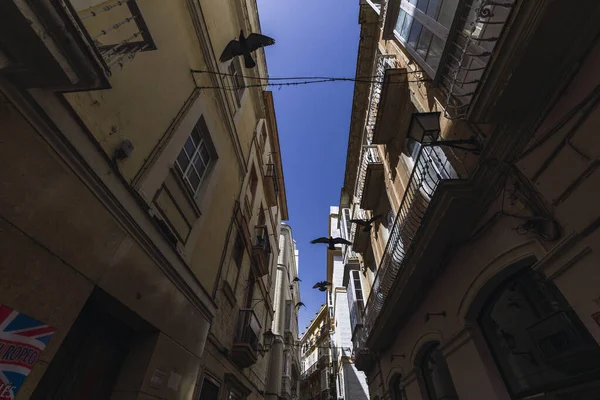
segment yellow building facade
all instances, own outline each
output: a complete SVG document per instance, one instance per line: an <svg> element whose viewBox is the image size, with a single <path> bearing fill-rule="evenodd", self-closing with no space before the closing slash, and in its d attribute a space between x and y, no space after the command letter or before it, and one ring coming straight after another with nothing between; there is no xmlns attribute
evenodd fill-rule
<svg viewBox="0 0 600 400"><path fill-rule="evenodd" d="M259 87L247 87L255 76L268 76L263 49L253 52L258 67L244 70L237 59L222 64L217 58L226 45L242 31L261 33L256 2L120 0L88 0L24 2L11 0L0 4L0 105L1 169L0 178L2 305L53 330L47 345L36 343L40 358L22 371L23 381L9 387L15 398L214 399L263 398L268 371L263 336L273 321L272 289L277 268L280 222L288 219L276 117L271 93Z"/></svg>
<svg viewBox="0 0 600 400"><path fill-rule="evenodd" d="M348 282L349 293L362 292L350 301L356 310L352 324L355 366L366 373L371 399L424 400L461 399L597 399L600 377L596 358L600 351L600 309L598 275L593 268L599 259L597 142L592 133L598 117L598 71L600 48L597 23L600 7L593 1L581 1L574 10L569 1L488 1L368 0L360 2L361 33L356 77L371 77L376 82L355 84L347 162L340 204L341 234L354 243L343 251L345 268L360 279ZM370 229L348 222L352 219L373 219ZM575 41L565 39L563 28L569 31Z"/></svg>

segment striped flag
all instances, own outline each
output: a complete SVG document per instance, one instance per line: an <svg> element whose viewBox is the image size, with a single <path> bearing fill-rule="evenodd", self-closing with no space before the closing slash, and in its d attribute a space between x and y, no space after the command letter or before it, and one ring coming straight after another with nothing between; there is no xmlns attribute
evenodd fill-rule
<svg viewBox="0 0 600 400"><path fill-rule="evenodd" d="M0 305L0 400L13 400L24 380L28 375L55 331L54 328L4 305Z"/></svg>

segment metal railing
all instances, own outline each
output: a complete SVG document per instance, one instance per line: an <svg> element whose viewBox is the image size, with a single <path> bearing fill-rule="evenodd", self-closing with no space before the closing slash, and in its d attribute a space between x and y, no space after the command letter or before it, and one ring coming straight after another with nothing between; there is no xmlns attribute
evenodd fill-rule
<svg viewBox="0 0 600 400"><path fill-rule="evenodd" d="M365 307L362 332L356 334L355 347L364 348L369 334L373 328L381 310L393 285L403 268L406 253L409 249L427 210L429 202L440 182L446 179L458 179L457 175L441 148L420 146L411 174L392 228L391 232Z"/></svg>
<svg viewBox="0 0 600 400"><path fill-rule="evenodd" d="M446 118L465 118L468 112L470 103L484 74L491 57L516 0L504 0L500 1L488 0L467 0L459 16L461 23L451 42L446 45L449 46L447 61L441 76L441 83L446 89L447 95L444 109Z"/></svg>
<svg viewBox="0 0 600 400"><path fill-rule="evenodd" d="M318 361L315 361L313 364L302 373L302 378L303 380L309 378L311 375L319 370L318 365Z"/></svg>
<svg viewBox="0 0 600 400"><path fill-rule="evenodd" d="M239 312L238 329L238 333L236 337L236 343L247 343L254 352L258 352L260 325L258 319L252 309L241 309Z"/></svg>
<svg viewBox="0 0 600 400"><path fill-rule="evenodd" d="M274 164L267 164L266 166L265 177L272 179L273 184L275 193L277 195L279 190L278 185L277 178L276 169Z"/></svg>
<svg viewBox="0 0 600 400"><path fill-rule="evenodd" d="M100 55L109 69L118 66L122 67L127 62L132 61L138 52L155 49L155 45L137 4L136 0L110 0L93 7L85 9L75 10L81 22L81 26L88 34ZM69 0L62 0L66 3Z"/></svg>
<svg viewBox="0 0 600 400"><path fill-rule="evenodd" d="M267 227L265 225L255 226L255 240L254 247L259 248L265 251L267 255L271 253L271 249Z"/></svg>

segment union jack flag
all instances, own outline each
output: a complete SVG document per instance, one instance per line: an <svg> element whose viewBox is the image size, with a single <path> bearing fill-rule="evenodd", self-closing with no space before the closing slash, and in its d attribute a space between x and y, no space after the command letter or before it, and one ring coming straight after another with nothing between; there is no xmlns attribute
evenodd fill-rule
<svg viewBox="0 0 600 400"><path fill-rule="evenodd" d="M0 400L13 400L16 394L54 333L54 328L4 305L0 305Z"/></svg>

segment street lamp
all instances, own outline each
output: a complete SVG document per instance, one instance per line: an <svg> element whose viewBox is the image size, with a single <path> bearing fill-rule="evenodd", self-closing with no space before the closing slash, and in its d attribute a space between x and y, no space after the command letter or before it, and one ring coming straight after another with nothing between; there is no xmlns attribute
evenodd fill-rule
<svg viewBox="0 0 600 400"><path fill-rule="evenodd" d="M269 351L272 346L275 339L275 335L272 331L270 327L269 330L263 333L263 347L260 351L262 356L263 355Z"/></svg>
<svg viewBox="0 0 600 400"><path fill-rule="evenodd" d="M477 154L481 153L481 146L474 135L467 139L451 140L438 140L440 135L440 112L429 112L425 113L413 113L408 132L408 138L414 140L424 146L445 146L459 149ZM472 147L466 147L461 145L468 145Z"/></svg>

